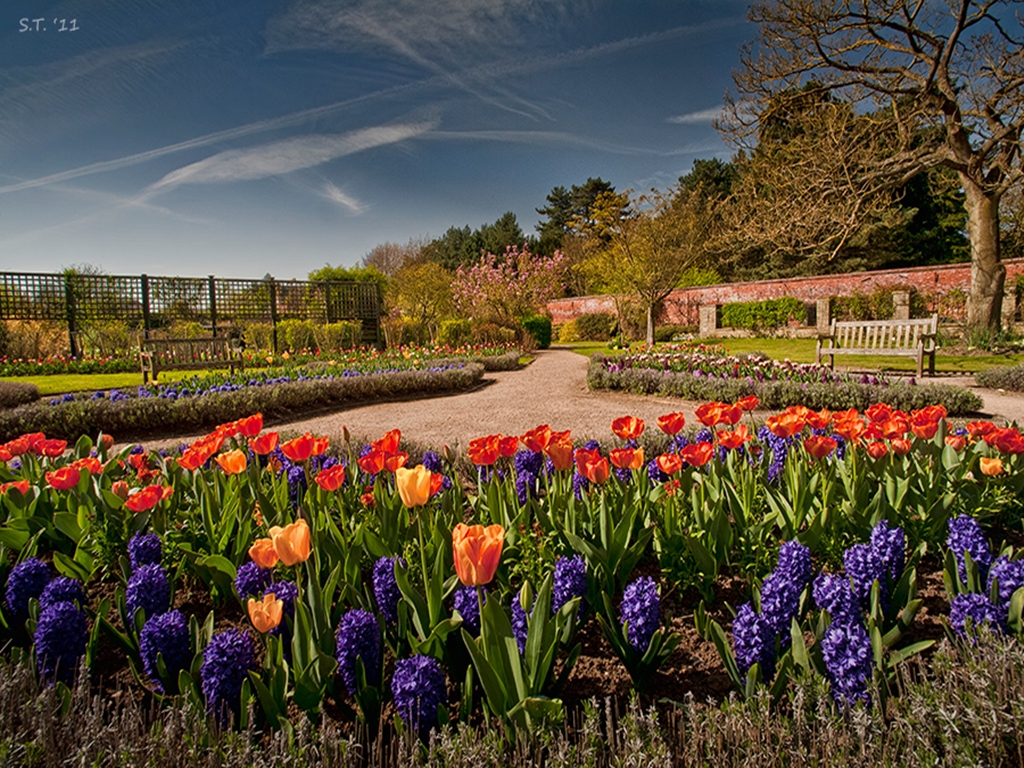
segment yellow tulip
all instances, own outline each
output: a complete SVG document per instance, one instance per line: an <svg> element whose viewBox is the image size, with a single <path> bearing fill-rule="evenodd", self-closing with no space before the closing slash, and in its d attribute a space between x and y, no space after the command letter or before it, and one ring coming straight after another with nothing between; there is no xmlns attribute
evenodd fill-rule
<svg viewBox="0 0 1024 768"><path fill-rule="evenodd" d="M284 565L291 566L307 560L310 554L310 531L308 525L303 518L285 527L273 526L268 532L273 544L273 548Z"/></svg>
<svg viewBox="0 0 1024 768"><path fill-rule="evenodd" d="M403 503L408 508L425 505L430 499L432 473L421 464L412 469L402 467L398 468L395 473L396 484Z"/></svg>

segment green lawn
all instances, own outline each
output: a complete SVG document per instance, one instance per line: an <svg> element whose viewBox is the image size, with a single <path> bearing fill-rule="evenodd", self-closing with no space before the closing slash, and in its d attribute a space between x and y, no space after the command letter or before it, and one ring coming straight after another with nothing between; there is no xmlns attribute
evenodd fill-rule
<svg viewBox="0 0 1024 768"><path fill-rule="evenodd" d="M139 371L129 373L93 374L72 374L16 377L5 378L4 380L29 383L37 386L42 396L48 396L70 392L89 392L102 390L134 388L142 384L142 376ZM160 383L167 383L178 380L195 372L165 372L160 374Z"/></svg>

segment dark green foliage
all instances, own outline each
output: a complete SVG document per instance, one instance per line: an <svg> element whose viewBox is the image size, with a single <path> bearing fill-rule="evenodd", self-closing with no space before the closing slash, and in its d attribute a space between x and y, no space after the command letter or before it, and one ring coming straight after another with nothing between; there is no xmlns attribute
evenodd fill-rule
<svg viewBox="0 0 1024 768"><path fill-rule="evenodd" d="M37 385L27 383L8 381L0 381L0 408L12 408L36 401L40 396Z"/></svg>
<svg viewBox="0 0 1024 768"><path fill-rule="evenodd" d="M471 363L462 368L436 372L414 370L286 383L263 387L249 387L235 391L177 400L169 400L156 397L138 398L115 402L105 399L78 401L56 405L36 403L0 412L0 441L6 441L25 433L40 431L50 437L73 440L84 434L95 434L100 431L126 439L130 435L150 435L161 432L176 433L205 430L225 422L259 412L268 420L319 407L329 407L396 397L463 390L474 385L482 378L484 367L478 363Z"/></svg>
<svg viewBox="0 0 1024 768"><path fill-rule="evenodd" d="M674 325L664 325L655 328L655 341L659 343L666 343L677 339L698 333L699 329L698 326Z"/></svg>
<svg viewBox="0 0 1024 768"><path fill-rule="evenodd" d="M611 313L597 312L599 313L585 313L575 319L576 327L580 340L589 341L608 341L616 330L617 320L615 314Z"/></svg>
<svg viewBox="0 0 1024 768"><path fill-rule="evenodd" d="M790 320L798 320L802 322L805 316L805 306L800 300L790 297L760 301L740 302L723 305L721 309L721 323L722 327L742 328L757 330L775 328L787 325Z"/></svg>
<svg viewBox="0 0 1024 768"><path fill-rule="evenodd" d="M531 335L540 349L546 349L550 347L552 336L552 323L549 317L541 315L536 315L522 319L522 328Z"/></svg>
<svg viewBox="0 0 1024 768"><path fill-rule="evenodd" d="M1011 391L1024 392L1024 363L1023 365L1000 367L978 372L975 376L976 381L979 386L996 389L1002 389Z"/></svg>
<svg viewBox="0 0 1024 768"><path fill-rule="evenodd" d="M569 190L561 186L555 187L547 197L548 206L536 209L537 213L547 217L547 221L541 221L536 227L539 233L539 240L534 251L543 255L550 255L562 246L564 237L569 233L583 230L590 219L591 208L599 196L606 193L615 193L615 186L599 178L588 178L583 185L575 185Z"/></svg>
<svg viewBox="0 0 1024 768"><path fill-rule="evenodd" d="M688 192L700 192L703 197L722 200L728 197L731 193L735 184L739 179L739 173L731 162L725 162L717 158L709 159L695 159L691 172L679 178L679 185L682 190Z"/></svg>
<svg viewBox="0 0 1024 768"><path fill-rule="evenodd" d="M455 271L458 267L477 263L483 253L503 254L507 248L512 246L521 247L524 243L532 245L534 240L525 235L518 223L514 213L506 212L492 224L484 224L474 231L467 224L464 228L450 227L444 235L428 243L423 249L423 256L440 264L451 271Z"/></svg>
<svg viewBox="0 0 1024 768"><path fill-rule="evenodd" d="M592 356L588 374L588 385L593 389L616 389L641 394L677 397L688 400L733 402L748 395L756 395L765 409L782 409L792 405L804 405L813 409L844 410L850 408L864 410L874 403L884 402L903 410L919 409L934 404L943 404L951 415L963 415L977 411L982 407L982 400L971 391L949 385L912 385L899 383L886 385L854 382L810 384L787 381L772 381L758 382L751 378L727 379L694 376L688 373L674 373L648 369L633 369L613 372L606 369L601 354Z"/></svg>

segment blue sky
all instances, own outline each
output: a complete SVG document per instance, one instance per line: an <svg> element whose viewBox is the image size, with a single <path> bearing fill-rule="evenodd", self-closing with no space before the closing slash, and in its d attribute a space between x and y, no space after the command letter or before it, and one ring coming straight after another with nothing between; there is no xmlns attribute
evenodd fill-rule
<svg viewBox="0 0 1024 768"><path fill-rule="evenodd" d="M353 266L377 244L442 235L451 225L476 227L512 210L525 232L533 232L549 190L600 176L620 189L666 189L699 158L730 155L711 123L738 62L739 46L755 32L745 20L746 3L729 0L193 0L5 0L0 6L0 270L45 272L87 262L114 274L164 274L299 278L325 264Z"/></svg>

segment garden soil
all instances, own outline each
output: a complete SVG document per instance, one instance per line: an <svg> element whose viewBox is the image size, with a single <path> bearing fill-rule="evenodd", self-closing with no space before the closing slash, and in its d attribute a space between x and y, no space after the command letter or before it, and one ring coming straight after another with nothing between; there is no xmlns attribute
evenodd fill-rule
<svg viewBox="0 0 1024 768"><path fill-rule="evenodd" d="M472 438L493 433L520 435L540 424L547 424L557 431L571 430L577 445L590 438L609 440L611 420L627 414L639 417L653 428L659 415L679 411L685 412L688 425L697 423L692 411L699 403L668 398L589 390L586 381L588 358L567 349L558 347L537 352L534 361L519 371L485 373L482 384L470 391L442 397L382 402L267 423L266 427L289 433L309 432L330 437L335 445L341 439L344 426L356 442L374 440L390 429L400 429L404 439L439 450L443 445L464 450ZM1024 425L1024 395L976 387L973 376L938 376L921 381L969 387L983 398L984 405L978 417ZM148 447L160 447L189 442L200 435L184 435L146 443Z"/></svg>

